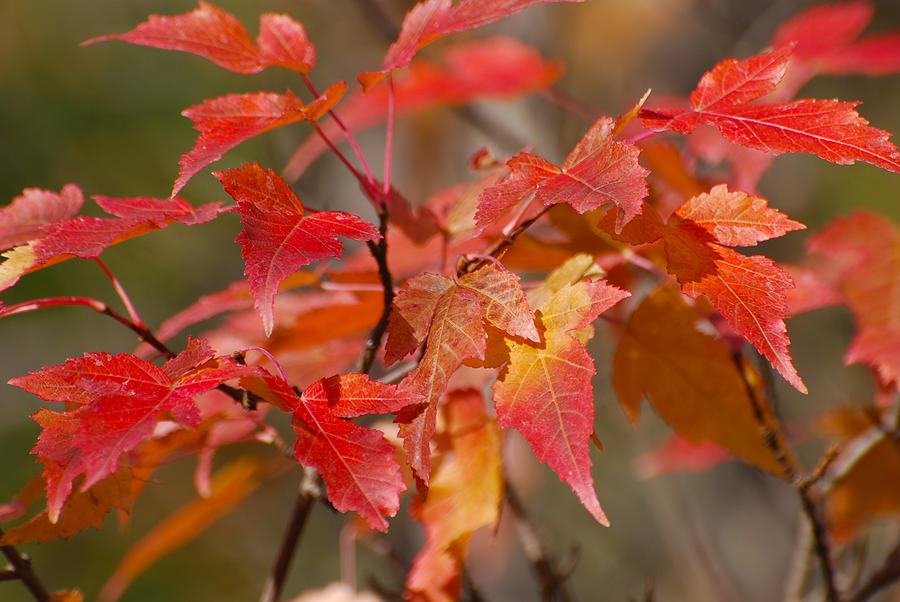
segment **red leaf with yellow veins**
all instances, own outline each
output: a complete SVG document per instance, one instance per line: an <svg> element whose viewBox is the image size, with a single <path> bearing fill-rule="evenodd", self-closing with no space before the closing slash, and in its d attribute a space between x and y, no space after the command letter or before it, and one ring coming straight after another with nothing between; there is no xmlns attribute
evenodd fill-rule
<svg viewBox="0 0 900 602"><path fill-rule="evenodd" d="M632 314L623 330L613 363L613 383L624 413L633 425L638 422L642 401L646 397L659 415L681 436L698 445L708 441L714 442L754 465L773 474L782 475L782 470L771 449L760 435L760 426L753 412L753 401L729 351L721 341L697 329L698 315L675 290L663 287L650 294Z"/></svg>
<svg viewBox="0 0 900 602"><path fill-rule="evenodd" d="M214 357L213 351L202 341L193 339L184 352L161 368L129 354L93 353L13 379L9 382L49 401L67 402L76 405L74 409L58 413L43 408L32 416L43 428L34 452L45 465L44 475L47 485L49 517L52 523L56 521L78 475L85 474L82 490L88 489L117 469L120 455L133 449L149 437L160 420L169 419L194 428L201 420L193 397L229 380L240 377L257 369L237 364L231 359Z"/></svg>
<svg viewBox="0 0 900 602"><path fill-rule="evenodd" d="M893 223L874 213L861 211L833 221L809 240L809 250L828 259L830 269L837 270L837 285L855 319L857 332L845 356L845 363L865 362L873 366L885 383L900 382L900 231Z"/></svg>
<svg viewBox="0 0 900 602"><path fill-rule="evenodd" d="M781 236L790 231L804 229L804 225L790 219L782 213L769 207L766 199L738 191L729 192L726 185L722 184L712 188L709 192L692 197L676 211L677 215L698 225L708 232L720 243L727 246L753 246L762 241Z"/></svg>
<svg viewBox="0 0 900 602"><path fill-rule="evenodd" d="M488 340L483 321L513 337L539 339L533 316L517 277L498 264L489 264L459 278L456 282L438 275L428 274L412 279L409 287L398 294L395 306L397 316L389 324L389 357L401 357L414 348L428 330L425 352L418 365L401 383L401 388L421 394L424 401L419 408L410 408L398 418L408 462L422 482L428 483L431 467L430 459L431 441L434 434L438 404L452 375L466 359L483 359ZM391 337L398 341L391 345Z"/></svg>
<svg viewBox="0 0 900 602"><path fill-rule="evenodd" d="M303 266L323 258L341 256L344 250L338 236L364 241L380 239L380 235L375 227L356 216L345 212L307 212L297 196L274 170L267 170L253 162L228 171L214 173L227 191L237 202L243 229L235 241L243 246L242 255L246 263L245 271L257 310L260 314L267 336L271 334L274 323L274 298L282 281Z"/></svg>
<svg viewBox="0 0 900 602"><path fill-rule="evenodd" d="M408 66L419 49L439 38L449 34L484 26L521 11L533 4L544 2L578 2L582 0L462 0L454 6L451 0L424 0L412 8L404 18L398 39L390 47L382 63L381 70L359 74L358 79L365 90L369 89L392 71Z"/></svg>
<svg viewBox="0 0 900 602"><path fill-rule="evenodd" d="M734 329L759 350L788 382L800 391L806 393L807 389L792 363L788 348L790 344L784 319L787 313L786 291L794 286L789 276L771 260L763 256L745 256L725 247L711 245L719 253L720 259L715 260L716 272L696 282L683 284L682 291L693 299L704 294Z"/></svg>
<svg viewBox="0 0 900 602"><path fill-rule="evenodd" d="M445 421L436 455L439 459L425 500L414 502L410 512L426 529L426 543L415 558L406 583L407 594L411 599L444 600L458 600L461 593L461 576L470 534L481 527L497 523L502 499L501 450L501 434L495 420L486 415L483 396L474 390L452 391L444 408Z"/></svg>
<svg viewBox="0 0 900 602"><path fill-rule="evenodd" d="M571 487L587 510L602 524L608 524L595 493L590 468L590 437L593 432L594 398L591 380L595 372L593 361L584 342L575 337L573 331L587 326L601 314L630 294L604 283L583 281L562 285L537 308L543 328L543 345L509 342L509 363L493 386L495 406L501 427L518 429L532 447L538 459L546 463Z"/></svg>
<svg viewBox="0 0 900 602"><path fill-rule="evenodd" d="M398 464L393 455L393 447L379 431L360 426L337 417L332 411L328 400L322 398L322 383L314 383L299 397L287 382L277 377L266 375L264 380L283 408L293 414L292 425L297 437L293 453L301 464L315 468L322 476L328 488L328 498L338 511L354 510L360 514L372 528L385 531L388 526L385 516L393 516L399 508L399 494L406 488ZM393 407L384 394L386 385L379 387L386 407ZM400 403L409 398L405 395Z"/></svg>
<svg viewBox="0 0 900 602"><path fill-rule="evenodd" d="M473 358L482 359L486 346L486 335L482 321L482 310L477 294L469 289L454 286L442 295L435 309L428 336L426 350L417 367L402 380L400 388L423 395L424 403L420 411L411 417L401 415L400 435L404 440L404 448L408 463L420 480L427 484L431 473L431 441L434 435L438 403L446 388L451 376L465 360Z"/></svg>
<svg viewBox="0 0 900 602"><path fill-rule="evenodd" d="M289 91L285 94L262 92L229 95L207 100L200 104L184 110L181 114L194 121L194 128L200 132L193 149L178 160L181 168L173 189L173 196L179 192L196 173L206 166L218 160L228 151L244 141L270 130L299 121L316 121L338 102L346 90L346 82L339 82L329 87L320 97L307 104Z"/></svg>
<svg viewBox="0 0 900 602"><path fill-rule="evenodd" d="M242 24L235 16L212 4L201 1L198 8L189 13L174 16L151 15L148 20L129 32L102 36L83 42L84 46L108 40L118 40L149 47L187 52L203 57L221 67L237 73L248 74L258 73L270 65L278 65L306 74L315 64L315 48L309 41L302 25L287 16L268 13L260 17L260 33L255 44Z"/></svg>
<svg viewBox="0 0 900 602"><path fill-rule="evenodd" d="M413 352L426 338L436 307L442 296L453 284L453 280L437 274L425 273L410 279L403 288L396 292L392 305L392 310L389 316L388 336L385 348L385 364L389 366Z"/></svg>
<svg viewBox="0 0 900 602"><path fill-rule="evenodd" d="M535 325L534 317L521 286L519 277L498 264L489 265L461 277L458 282L458 287L473 291L479 299L484 318L488 323L510 335L530 340L536 343L539 342L539 335Z"/></svg>

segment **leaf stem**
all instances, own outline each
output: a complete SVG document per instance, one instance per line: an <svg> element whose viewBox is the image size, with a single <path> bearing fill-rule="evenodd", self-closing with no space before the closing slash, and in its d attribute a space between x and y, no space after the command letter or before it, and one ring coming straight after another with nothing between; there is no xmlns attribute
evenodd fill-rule
<svg viewBox="0 0 900 602"><path fill-rule="evenodd" d="M316 122L311 122L314 129L320 137L329 148L351 172L363 188L366 195L373 201L378 198L378 191L375 183L364 176L353 166L344 154L340 151Z"/></svg>
<svg viewBox="0 0 900 602"><path fill-rule="evenodd" d="M135 307L121 284L99 257L95 257L94 260L111 282L117 294L125 307L128 314L134 324L146 329L146 326L140 317Z"/></svg>
<svg viewBox="0 0 900 602"><path fill-rule="evenodd" d="M0 551L12 567L12 571L22 582L38 602L50 601L51 597L43 583L34 571L31 562L17 550L15 546L8 545L0 546ZM3 537L3 532L0 528L0 537Z"/></svg>
<svg viewBox="0 0 900 602"><path fill-rule="evenodd" d="M390 187L394 132L396 101L393 74L388 74L388 109L384 157L384 176L382 190L382 202L386 202L390 191Z"/></svg>
<svg viewBox="0 0 900 602"><path fill-rule="evenodd" d="M51 307L66 306L85 306L97 312L111 317L136 333L141 341L146 342L168 358L173 358L176 354L156 338L154 334L144 325L120 314L101 301L92 298L82 297L49 297L23 302L0 310L0 318Z"/></svg>
<svg viewBox="0 0 900 602"><path fill-rule="evenodd" d="M375 179L362 151L355 138L333 109L329 109L328 113L339 127L362 165L366 178L367 183L372 190L376 190L376 184ZM303 74L304 82L309 90L316 98L320 95L308 75ZM342 156L330 142L324 134L324 132L319 131L319 134L332 150ZM349 164L344 157L345 163ZM321 130L317 126L316 130ZM354 173L357 170L353 169Z"/></svg>
<svg viewBox="0 0 900 602"><path fill-rule="evenodd" d="M304 466L299 489L299 493L290 519L284 534L280 548L271 572L260 598L260 602L278 602L293 556L314 502L322 494L317 481L319 475L312 469Z"/></svg>

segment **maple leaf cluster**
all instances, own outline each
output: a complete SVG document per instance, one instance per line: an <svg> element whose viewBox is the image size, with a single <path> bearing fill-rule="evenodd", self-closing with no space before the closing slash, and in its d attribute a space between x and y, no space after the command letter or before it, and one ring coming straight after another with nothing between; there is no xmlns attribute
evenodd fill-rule
<svg viewBox="0 0 900 602"><path fill-rule="evenodd" d="M134 353L92 353L12 379L9 383L62 406L33 414L42 431L33 452L44 467L41 476L0 512L3 522L19 515L41 490L48 500L42 513L2 535L3 545L68 537L115 509L128 513L152 472L175 455L198 454L197 488L216 517L286 465L255 460L211 477L214 450L252 440L271 444L322 477L329 503L340 512L355 511L373 530L386 531L407 490L417 491L410 514L423 525L427 539L406 580L407 597L439 601L458 597L470 533L497 522L504 495L502 438L514 428L600 524L609 525L592 477L591 443L596 441L593 379L597 371L588 344L598 331L616 344L611 382L629 422L638 423L644 398L672 429L673 438L641 460L643 474L711 466L734 457L790 483L802 473L771 401L765 375L745 357L752 346L791 387L809 392L792 359L786 319L829 303L846 305L857 327L845 359L870 365L879 391L866 423L831 431L842 455L867 436L868 446L822 480L827 527L834 538L850 539L874 517L900 513L896 491L881 504L867 503L873 473L897 483L897 432L878 428L900 381L900 230L883 217L863 211L834 221L808 238L809 261L792 267L738 250L806 228L759 195L754 184L775 155L804 152L841 165L860 161L900 173L900 153L887 132L870 126L850 101L792 98L812 76L829 73L883 74L900 71L900 36L891 32L857 40L872 14L862 1L809 9L778 29L767 52L715 64L680 107L656 106L646 96L618 118L600 116L558 166L531 149L502 160L483 150L472 159L479 177L413 203L391 184L391 144L396 117L436 105L460 106L482 98L513 98L548 88L563 68L520 41L499 36L442 46L437 60L416 53L439 38L495 22L546 0L424 0L410 10L379 68L358 74L359 90L339 80L320 93L311 79L317 53L302 24L287 15L263 14L256 41L233 15L205 1L187 15L151 17L127 33L95 37L85 45L110 40L193 53L237 74L253 74L273 66L293 71L311 99L292 93L252 92L212 98L183 111L200 135L183 157L170 199L92 197L111 217L79 215L85 195L72 183L58 193L30 188L0 211L0 289L10 288L24 275L72 258L97 258L111 245L175 224L196 226L237 213L245 279L199 300L151 330L101 261L128 311L125 317L94 299L53 297L0 308L0 317L58 305L83 305L114 317L137 333L143 343ZM214 202L195 207L178 196L190 180L243 141L297 121L313 129L280 173L255 162L212 174L235 203ZM378 224L344 211L315 211L304 204L290 186L327 149L340 159L373 207ZM375 177L353 134L387 121L385 171ZM698 176L697 161L717 154L729 162L728 178L712 183ZM265 418L270 411L289 414L296 439L291 452ZM125 562L104 590L109 600L119 595L139 569ZM215 316L220 325L188 337L181 353L167 347L181 333ZM657 139L667 131L688 138L682 149ZM358 419L375 415L390 416L391 424ZM363 243L346 251L342 238Z"/></svg>

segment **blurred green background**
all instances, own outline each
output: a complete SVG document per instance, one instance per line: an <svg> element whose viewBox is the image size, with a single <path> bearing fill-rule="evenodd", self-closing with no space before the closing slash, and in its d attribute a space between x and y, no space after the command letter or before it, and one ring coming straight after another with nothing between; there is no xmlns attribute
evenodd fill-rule
<svg viewBox="0 0 900 602"><path fill-rule="evenodd" d="M151 13L180 14L197 7L188 0L0 0L0 199L7 203L27 186L58 190L67 182L78 183L87 195L167 197L177 173L177 158L192 146L196 134L179 111L204 99L233 91L301 89L303 85L288 72L274 68L254 76L235 75L194 56L111 42L80 49L78 43L94 36L129 30ZM681 475L640 482L631 470L632 459L658 442L665 430L649 414L635 432L626 425L609 386L610 332L598 332L597 429L606 451L594 454L596 489L614 527L597 527L567 488L513 441L511 453L534 482L527 501L561 556L578 549L572 584L580 600L626 600L640 597L653 579L660 600L715 600L723 592L738 592L741 600L779 599L796 524L794 493L750 469L730 464L701 475ZM652 87L656 93L688 93L704 71L726 56L749 56L766 45L777 24L810 3L784 0L589 0L583 5L538 6L473 35L501 32L517 36L567 63L568 72L558 87L613 116ZM126 600L241 600L257 598L294 500L297 473L265 485L250 501L181 551L162 560L139 579L125 595ZM413 200L467 177L466 157L485 144L500 157L532 142L543 156L559 161L590 125L537 97L514 103L483 103L476 110L506 126L510 139L498 142L450 110L438 109L399 121L395 182ZM178 226L114 247L103 255L151 327L195 299L241 277L237 217L189 229ZM89 530L68 541L23 547L50 588L80 587L91 600L126 549L161 518L192 497L189 461L162 470L137 503L131 527L123 534L110 519L102 531ZM900 221L900 177L866 165L839 168L812 157L789 156L778 159L760 187L773 204L812 229L858 206L877 209ZM219 5L240 17L255 37L259 12L286 12L304 23L319 52L313 78L320 87L378 66L388 43L362 0L220 0ZM0 382L86 351L130 351L136 343L128 330L85 309L66 307L0 320ZM865 369L842 367L841 356L852 333L849 316L838 310L821 310L789 322L797 366L811 389L806 397L778 384L785 417L802 418L835 403L864 401L869 392ZM28 416L40 406L37 399L4 384L0 400L0 502L9 499L39 469L30 455L38 430ZM800 95L865 101L859 111L876 127L900 132L900 76L818 78ZM318 587L338 578L337 545L343 518L317 507L300 547L286 593ZM247 142L194 178L181 194L194 205L227 198L209 172L252 160L279 169L308 130L297 124ZM1 297L7 304L43 295L85 295L116 302L108 284L94 264L79 259L25 278ZM355 185L331 158L320 159L296 186L304 202L315 208L336 208L366 213ZM488 600L533 600L537 592L522 556L514 554L505 567L473 562L472 575ZM399 582L381 560L361 551L360 583L372 574L393 587ZM422 535L401 518L391 532L396 545L411 559ZM872 31L900 27L896 0L878 1ZM763 250L785 260L800 258L805 232ZM372 165L381 165L382 129L360 137ZM412 1L373 0L398 24ZM2 582L0 600L17 602L31 599L18 583ZM508 517L504 517L498 540L509 538ZM479 547L488 546L491 534L480 534Z"/></svg>

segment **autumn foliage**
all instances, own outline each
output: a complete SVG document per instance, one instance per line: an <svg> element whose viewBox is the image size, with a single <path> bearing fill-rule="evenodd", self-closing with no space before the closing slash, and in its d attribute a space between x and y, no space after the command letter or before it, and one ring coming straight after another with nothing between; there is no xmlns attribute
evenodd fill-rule
<svg viewBox="0 0 900 602"><path fill-rule="evenodd" d="M511 99L553 87L563 68L522 41L502 36L454 42L451 34L479 28L549 0L423 0L410 9L385 57L351 82L332 82L320 92L313 82L317 52L302 24L289 15L263 14L255 41L237 18L207 1L185 15L151 17L128 32L93 38L84 46L112 40L191 53L241 75L271 68L289 69L307 93L265 91L222 95L182 111L199 134L182 158L170 198L92 196L107 217L84 214L82 189L71 183L58 192L29 188L0 211L0 289L8 289L33 272L76 258L95 260L114 286L126 312L88 297L48 297L0 307L1 317L62 305L84 306L113 318L137 334L141 346L129 353L89 352L9 381L49 403L31 417L42 429L33 450L43 471L0 511L0 522L15 522L42 496L45 506L1 535L5 554L21 558L15 546L69 537L114 511L125 517L157 468L185 455L197 455L197 499L148 534L114 571L99 599L116 600L150 563L198 534L268 479L293 470L302 482L299 509L321 500L348 517L359 540L387 531L405 499L426 540L409 568L402 597L414 600L452 600L478 591L465 571L468 541L477 528L496 526L503 507L527 526L522 503L506 475L503 440L514 429L600 525L611 525L600 501L616 496L615 486L591 476L604 434L595 424L596 361L588 345L598 332L613 344L611 384L629 423L639 423L645 399L673 434L638 464L646 476L740 460L795 489L808 528L819 582L806 584L812 599L862 601L900 577L900 544L873 570L849 582L842 554L873 522L900 516L900 423L897 409L900 380L900 228L871 210L838 217L806 237L807 254L789 266L747 249L806 228L757 191L758 181L777 155L803 152L842 166L860 161L898 174L900 155L888 132L869 125L853 101L794 98L813 76L840 73L879 75L900 72L900 33L861 35L873 14L869 4L856 1L810 8L779 27L768 48L746 58L726 58L704 73L687 99L638 97L618 117L600 115L559 165L531 147L503 159L472 148L473 181L422 200L408 198L390 182L396 117L437 105L457 107L482 99ZM155 327L145 324L120 283L99 258L111 246L173 225L198 226L236 213L245 278L198 301ZM839 408L817 417L813 429L784 423L775 404L773 378L807 394L808 387L792 359L787 319L826 305L842 305L852 315L855 331L844 361L868 365L875 396L858 410ZM178 195L236 145L270 130L299 122L310 131L281 171L255 162L212 173L232 202L190 203ZM321 154L331 151L375 210L376 224L344 210L313 210L291 188ZM543 598L564 599L564 575L531 540L522 542ZM353 136L386 122L384 169L377 175ZM805 429L831 440L831 450L812 464L795 453ZM268 419L288 414L295 441L285 441ZM728 163L712 180L699 166L715 155ZM274 576L263 599L277 600L284 577ZM10 576L33 586L37 575L14 566ZM228 464L212 474L215 453L229 447ZM452 38L424 57L419 52L444 36ZM212 317L219 324L201 332L196 326ZM52 599L80 599L73 589Z"/></svg>

